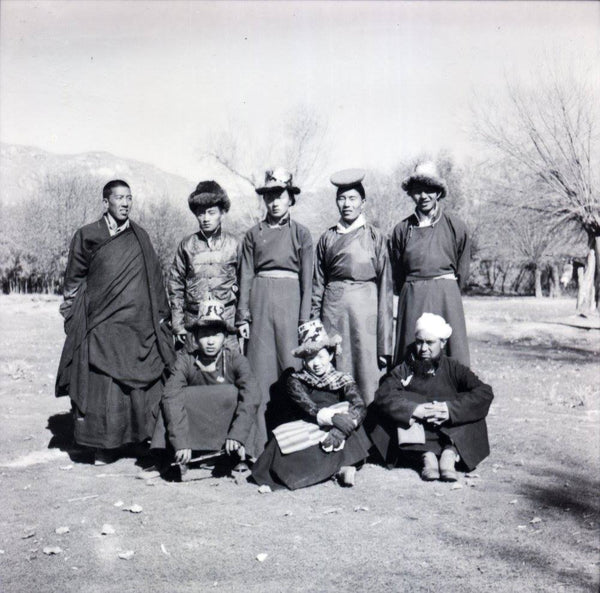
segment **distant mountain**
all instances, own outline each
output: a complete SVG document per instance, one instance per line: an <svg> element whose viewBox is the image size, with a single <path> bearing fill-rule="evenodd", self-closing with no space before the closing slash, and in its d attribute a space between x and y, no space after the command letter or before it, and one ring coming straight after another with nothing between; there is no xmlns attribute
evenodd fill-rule
<svg viewBox="0 0 600 593"><path fill-rule="evenodd" d="M79 173L97 179L99 200L102 186L111 179L118 178L124 179L131 185L135 200L140 204L151 204L164 199L187 211L187 198L200 179L193 181L165 171L151 164L116 156L106 152L89 152L71 155L56 154L34 147L1 143L0 148L0 205L13 206L36 194L42 186L47 175L66 173ZM252 214L257 208L258 200L251 187L245 182L239 179L216 161L202 167L211 171L210 176L218 181L228 193L232 202L232 206L227 226L247 226Z"/></svg>

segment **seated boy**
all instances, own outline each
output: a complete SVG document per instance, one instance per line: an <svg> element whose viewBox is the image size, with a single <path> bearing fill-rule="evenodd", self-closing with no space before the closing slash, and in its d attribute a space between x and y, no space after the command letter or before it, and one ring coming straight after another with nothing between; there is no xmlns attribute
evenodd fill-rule
<svg viewBox="0 0 600 593"><path fill-rule="evenodd" d="M223 305L216 301L206 301L200 304L200 315L193 323L186 325L191 337L184 349L180 351L164 390L161 405L166 424L159 417L152 442L152 448L165 448L165 424L168 441L175 451L175 461L180 465L182 476L186 471L194 451L218 451L223 449L232 460L239 462L235 469L241 471L248 469L245 464L246 456L253 456L255 452L246 449L249 433L256 422L260 396L258 384L245 357L225 344L226 335L236 330L223 319Z"/></svg>
<svg viewBox="0 0 600 593"><path fill-rule="evenodd" d="M179 245L169 274L168 289L171 308L173 332L180 348L186 341L187 337L185 326L198 316L200 302L208 297L220 301L224 307L223 319L233 325L237 299L237 256L238 242L234 237L221 229L222 217L230 210L230 201L225 191L214 181L201 181L188 199L189 208L198 220L199 230L183 239ZM236 348L237 342L235 335L230 335L225 337L228 345Z"/></svg>
<svg viewBox="0 0 600 593"><path fill-rule="evenodd" d="M455 481L457 477L455 463L460 460L465 468L471 472L490 452L485 418L493 398L492 388L483 382L467 367L444 355L443 349L453 330L441 316L425 312L416 322L415 339L405 360L393 369L380 386L371 405L367 428L372 440L388 467L394 467L401 461L404 453L421 455L421 479L428 481L434 480Z"/></svg>

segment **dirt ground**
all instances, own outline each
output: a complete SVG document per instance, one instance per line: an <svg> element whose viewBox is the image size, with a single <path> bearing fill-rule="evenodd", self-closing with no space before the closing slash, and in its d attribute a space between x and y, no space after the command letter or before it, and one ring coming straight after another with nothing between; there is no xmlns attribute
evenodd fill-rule
<svg viewBox="0 0 600 593"><path fill-rule="evenodd" d="M412 469L388 470L369 464L358 473L355 489L343 489L332 482L295 492L260 494L255 486L209 476L189 483L138 480L140 469L132 457L101 468L71 459L68 451L69 401L53 397L53 384L63 338L57 298L0 297L0 395L2 423L0 449L0 589L7 592L195 592L214 591L251 593L376 591L383 592L551 592L598 591L600 564L599 505L600 451L600 330L572 327L573 300L469 298L465 301L474 370L494 387L495 397L488 420L492 453L469 477L462 475L458 484L424 483ZM134 504L143 507L139 514L122 510ZM114 527L114 534L101 535L104 523ZM60 547L59 554L46 555L47 547ZM128 561L118 557L125 551L135 552Z"/></svg>

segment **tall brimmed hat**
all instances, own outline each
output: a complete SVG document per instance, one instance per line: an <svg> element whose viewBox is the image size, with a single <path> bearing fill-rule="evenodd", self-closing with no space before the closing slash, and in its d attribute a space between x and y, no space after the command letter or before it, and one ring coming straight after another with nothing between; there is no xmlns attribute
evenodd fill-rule
<svg viewBox="0 0 600 593"><path fill-rule="evenodd" d="M227 194L223 188L216 182L212 180L199 182L195 190L190 195L188 199L188 204L191 210L195 215L200 208L206 208L214 206L219 206L224 212L228 212L231 204Z"/></svg>
<svg viewBox="0 0 600 593"><path fill-rule="evenodd" d="M203 328L212 327L220 330L226 333L236 333L236 329L223 318L224 310L224 306L220 301L214 300L205 300L200 304L198 317L191 322L185 325L186 330L192 331L198 328Z"/></svg>
<svg viewBox="0 0 600 593"><path fill-rule="evenodd" d="M334 348L338 354L341 349L340 345L342 338L338 335L329 336L320 320L312 320L301 325L298 329L299 340L300 346L292 351L293 356L299 358L304 358L312 356L317 353L323 348Z"/></svg>
<svg viewBox="0 0 600 593"><path fill-rule="evenodd" d="M291 173L283 168L279 167L265 172L265 181L263 186L258 188L255 190L260 196L272 190L282 189L287 190L291 197L300 193L300 189L293 185L293 177Z"/></svg>
<svg viewBox="0 0 600 593"><path fill-rule="evenodd" d="M416 183L420 183L429 186L437 188L441 191L441 198L445 197L447 193L447 185L445 179L442 178L434 162L430 161L426 161L416 165L414 172L403 180L401 186L403 190L409 193L412 186Z"/></svg>

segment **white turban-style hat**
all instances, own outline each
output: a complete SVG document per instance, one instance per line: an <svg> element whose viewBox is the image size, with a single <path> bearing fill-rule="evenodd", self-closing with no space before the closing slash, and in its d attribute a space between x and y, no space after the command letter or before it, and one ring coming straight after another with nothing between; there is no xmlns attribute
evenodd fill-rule
<svg viewBox="0 0 600 593"><path fill-rule="evenodd" d="M452 335L452 327L446 322L444 318L438 315L426 312L420 316L416 323L415 334L418 334L421 330L434 335L441 339L446 340Z"/></svg>

